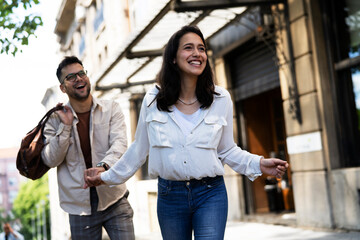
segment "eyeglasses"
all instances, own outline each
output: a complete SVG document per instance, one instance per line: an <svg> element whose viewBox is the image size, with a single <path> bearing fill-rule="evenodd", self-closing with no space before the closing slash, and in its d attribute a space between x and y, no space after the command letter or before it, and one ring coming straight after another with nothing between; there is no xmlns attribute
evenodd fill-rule
<svg viewBox="0 0 360 240"><path fill-rule="evenodd" d="M63 80L62 82L64 82L66 80L70 82L74 82L77 78L78 75L81 78L85 78L87 75L87 71L82 70L76 73L71 73L66 76Z"/></svg>

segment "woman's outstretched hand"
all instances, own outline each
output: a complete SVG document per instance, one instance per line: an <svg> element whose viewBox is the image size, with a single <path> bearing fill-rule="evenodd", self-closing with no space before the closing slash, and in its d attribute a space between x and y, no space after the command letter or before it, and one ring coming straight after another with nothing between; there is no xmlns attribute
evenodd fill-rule
<svg viewBox="0 0 360 240"><path fill-rule="evenodd" d="M94 168L90 168L85 170L84 173L84 177L85 183L84 187L85 189L89 187L98 186L105 183L101 180L100 174L106 170L102 167L96 167Z"/></svg>
<svg viewBox="0 0 360 240"><path fill-rule="evenodd" d="M285 161L275 158L262 158L260 161L260 166L261 172L266 174L274 176L278 178L281 178L285 173L289 166L289 164Z"/></svg>

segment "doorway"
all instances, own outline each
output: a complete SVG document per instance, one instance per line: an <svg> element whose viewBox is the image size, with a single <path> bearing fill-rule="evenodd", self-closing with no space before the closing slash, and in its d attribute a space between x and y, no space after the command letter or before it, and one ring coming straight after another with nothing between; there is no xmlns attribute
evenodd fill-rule
<svg viewBox="0 0 360 240"><path fill-rule="evenodd" d="M288 156L286 146L286 136L282 101L280 87L267 91L252 97L247 98L237 102L237 109L241 109L243 118L244 129L245 133L246 145L249 152L264 156L265 158L276 157L288 161ZM291 170L289 169L282 179L277 179L271 176L263 175L253 182L247 181L245 188L246 195L251 194L247 202L247 208L249 213L266 213L271 212L294 211L294 206L291 176Z"/></svg>

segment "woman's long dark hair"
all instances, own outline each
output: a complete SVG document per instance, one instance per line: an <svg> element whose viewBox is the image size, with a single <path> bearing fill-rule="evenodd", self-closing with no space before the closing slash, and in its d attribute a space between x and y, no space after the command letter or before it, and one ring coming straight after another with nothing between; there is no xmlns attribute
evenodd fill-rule
<svg viewBox="0 0 360 240"><path fill-rule="evenodd" d="M163 55L163 61L161 69L157 77L157 82L160 86L159 91L156 97L157 103L157 108L161 111L165 111L170 112L169 107L175 104L179 97L181 87L180 70L174 62L176 58L178 48L181 37L190 32L198 35L202 40L205 47L205 40L199 28L192 26L185 26L171 36L165 48ZM216 94L212 71L208 60L207 58L205 70L199 75L196 87L196 96L202 108L208 108L212 103L214 98L213 94Z"/></svg>

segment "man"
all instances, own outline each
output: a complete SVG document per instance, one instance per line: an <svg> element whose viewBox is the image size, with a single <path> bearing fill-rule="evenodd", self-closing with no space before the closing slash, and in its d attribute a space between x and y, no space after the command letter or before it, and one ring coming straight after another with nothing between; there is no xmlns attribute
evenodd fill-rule
<svg viewBox="0 0 360 240"><path fill-rule="evenodd" d="M127 199L128 192L125 185L113 186L102 186L84 189L84 170L92 167L108 170L121 156L125 151L127 147L126 131L123 114L117 102L97 99L90 92L91 87L89 79L81 61L76 56L65 57L59 65L56 73L60 83L60 88L63 93L67 94L69 101L63 108L52 115L45 127L44 134L46 141L42 154L44 163L50 167L57 167L57 172L59 191L60 205L69 215L72 240L83 239L101 239L103 226L111 239L135 239L133 225L133 211Z"/></svg>
<svg viewBox="0 0 360 240"><path fill-rule="evenodd" d="M4 222L3 227L4 232L0 233L0 240L24 240L23 235L22 235L16 231L12 229L9 223L5 223Z"/></svg>

